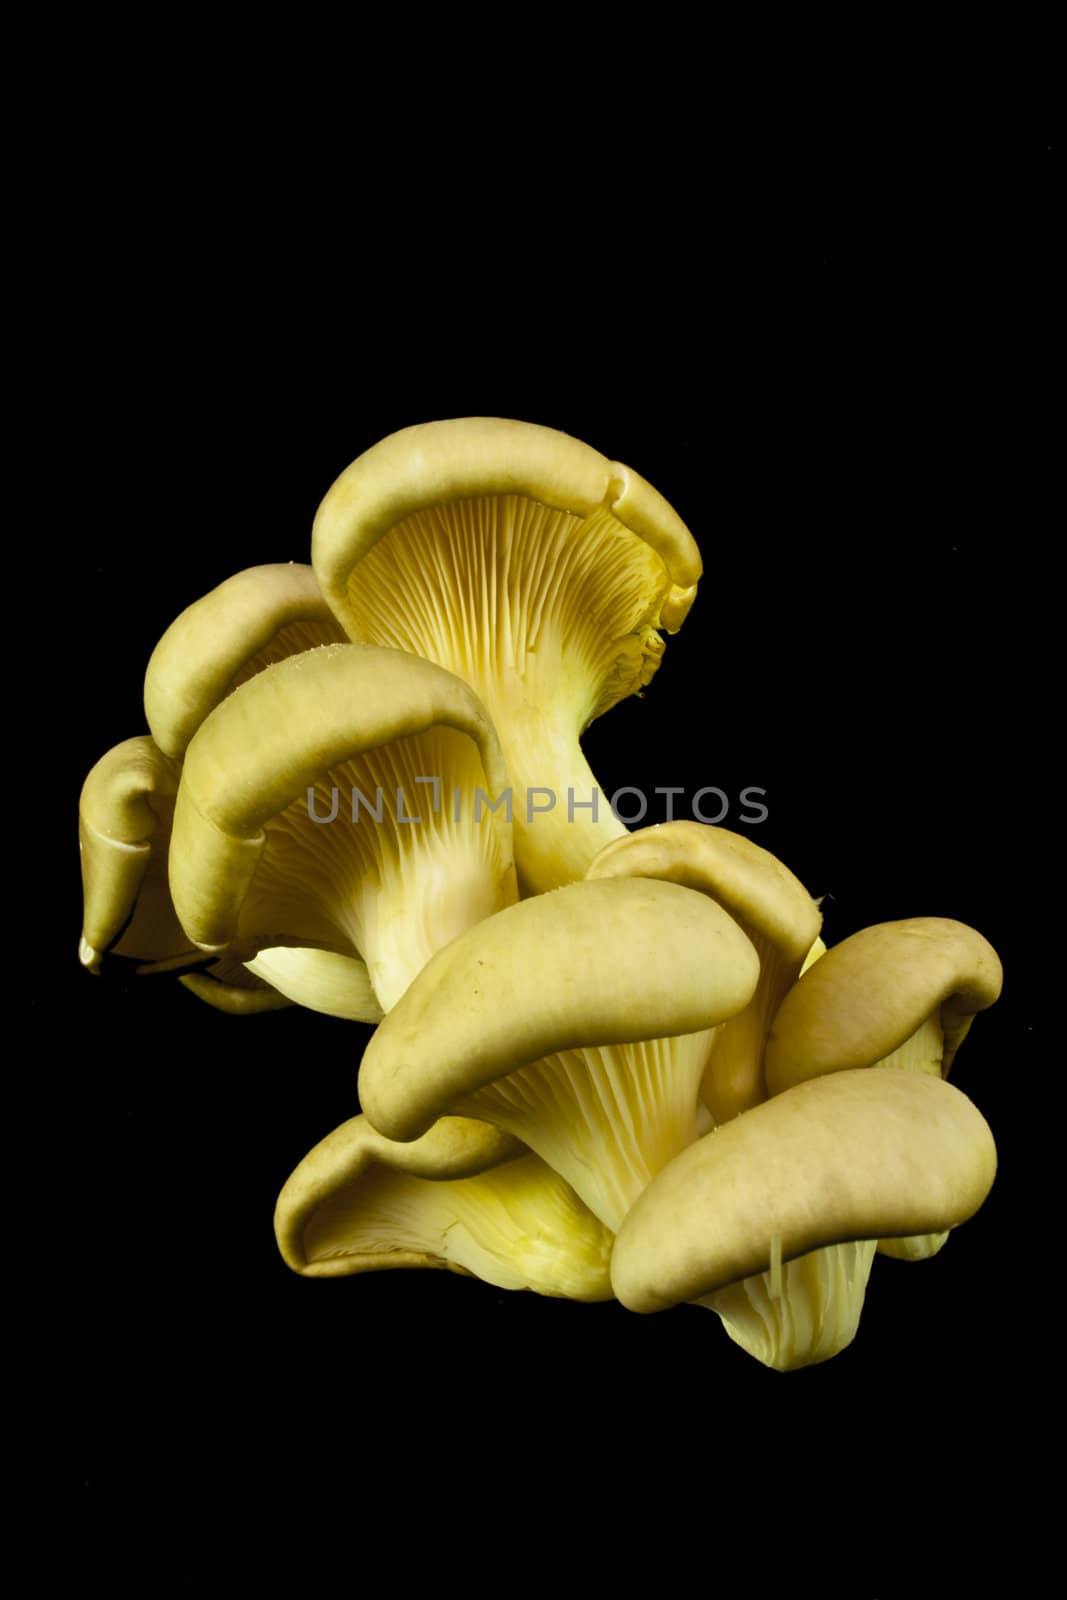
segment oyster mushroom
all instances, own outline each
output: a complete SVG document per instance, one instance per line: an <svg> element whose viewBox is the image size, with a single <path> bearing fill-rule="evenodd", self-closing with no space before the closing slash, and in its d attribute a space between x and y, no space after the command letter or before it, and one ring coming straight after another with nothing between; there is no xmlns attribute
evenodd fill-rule
<svg viewBox="0 0 1067 1600"><path fill-rule="evenodd" d="M847 1071L804 1082L740 1116L681 1153L649 1185L620 1227L612 1258L612 1283L619 1300L632 1310L650 1313L687 1300L715 1304L723 1290L834 1245L951 1228L968 1219L980 1207L995 1177L996 1151L988 1126L971 1102L945 1082L896 1067L879 1072ZM792 1319L770 1327L758 1309L742 1341L767 1364L785 1369L796 1364ZM800 1328L801 1361L823 1360L848 1342L848 1328Z"/></svg>
<svg viewBox="0 0 1067 1600"><path fill-rule="evenodd" d="M307 1277L332 1277L398 1267L437 1267L476 1276L495 1286L587 1301L612 1298L609 1267L612 1237L557 1174L507 1135L481 1122L444 1117L417 1140L398 1145L379 1135L362 1115L336 1129L304 1158L281 1191L275 1214L276 1241L289 1267Z"/></svg>
<svg viewBox="0 0 1067 1600"><path fill-rule="evenodd" d="M828 950L786 995L773 1021L766 1052L767 1085L775 1093L819 1075L877 1064L905 1065L946 1076L976 1014L992 1005L1000 995L1003 977L1001 963L989 942L972 928L950 919L924 917L870 926Z"/></svg>
<svg viewBox="0 0 1067 1600"><path fill-rule="evenodd" d="M378 1006L388 1010L437 948L516 897L509 828L490 803L506 781L494 730L471 689L443 669L398 651L346 644L312 650L266 668L218 704L188 746L175 806L169 872L175 910L190 939L202 950L250 961L264 948L272 952L261 969L305 1004L316 1005L315 950L365 961ZM293 964L279 976L276 946L301 945L299 994ZM419 788L419 778L440 783L450 798L434 808L434 786Z"/></svg>
<svg viewBox="0 0 1067 1600"><path fill-rule="evenodd" d="M634 878L579 883L514 905L473 927L430 961L376 1031L364 1055L359 1080L360 1103L375 1127L392 1139L409 1140L421 1135L441 1115L458 1114L491 1122L518 1137L564 1177L593 1213L614 1229L651 1177L697 1136L696 1107L712 1029L748 1004L758 979L758 963L751 945L732 918L710 899L674 884Z"/></svg>
<svg viewBox="0 0 1067 1600"><path fill-rule="evenodd" d="M448 668L472 686L484 702L500 737L515 794L516 860L523 893L539 892L579 879L600 847L626 830L610 811L580 750L579 736L595 718L651 681L664 647L659 630L678 631L692 603L702 568L696 543L668 502L638 474L569 436L538 425L495 418L463 418L409 427L376 444L349 466L327 493L314 520L313 564L325 597L352 640L405 649Z"/></svg>

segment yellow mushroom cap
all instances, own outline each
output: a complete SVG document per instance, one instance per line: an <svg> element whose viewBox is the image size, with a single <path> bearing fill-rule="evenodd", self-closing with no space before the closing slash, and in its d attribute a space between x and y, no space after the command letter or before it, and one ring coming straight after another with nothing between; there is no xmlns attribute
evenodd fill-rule
<svg viewBox="0 0 1067 1600"><path fill-rule="evenodd" d="M203 720L233 689L266 666L289 655L327 643L345 642L345 635L329 610L310 566L291 563L260 566L237 573L188 607L170 626L156 645L147 669L144 690L146 716L155 741L169 756L180 757Z"/></svg>
<svg viewBox="0 0 1067 1600"><path fill-rule="evenodd" d="M437 953L375 1032L365 1053L359 1079L360 1102L376 1127L393 1139L411 1139L423 1132L460 1096L496 1081L516 1068L573 1048L663 1039L707 1029L747 1004L759 976L755 950L733 920L711 900L673 884L635 878L576 883L514 905L481 922Z"/></svg>
<svg viewBox="0 0 1067 1600"><path fill-rule="evenodd" d="M947 1076L955 1052L966 1033L973 1015L996 1002L1002 986L1002 966L992 946L972 928L950 919L919 918L868 927L828 950L789 991L776 1014L767 1045L765 1065L768 1088L773 1095L814 1076L873 1065L883 1060L913 1035L928 1018L937 1013L944 1032L943 1074Z"/></svg>
<svg viewBox="0 0 1067 1600"><path fill-rule="evenodd" d="M401 1146L381 1137L362 1116L336 1129L302 1161L281 1192L275 1216L276 1237L286 1263L303 1276L322 1278L404 1267L435 1267L475 1276L504 1289L531 1289L543 1294L593 1301L611 1298L609 1263L612 1238L558 1174L515 1140L476 1120L445 1117L419 1139Z"/></svg>
<svg viewBox="0 0 1067 1600"><path fill-rule="evenodd" d="M671 1161L639 1198L619 1230L611 1265L615 1294L631 1310L647 1313L700 1298L767 1269L775 1257L784 1263L830 1244L947 1229L967 1220L985 1200L996 1173L996 1151L989 1128L974 1105L949 1083L890 1067L879 1072L846 1071L804 1082L711 1132Z"/></svg>
<svg viewBox="0 0 1067 1600"><path fill-rule="evenodd" d="M222 948L236 935L240 910L265 844L263 827L332 767L360 753L438 726L455 729L472 738L480 754L490 797L504 790L507 779L495 734L483 706L468 686L445 670L400 651L348 644L328 646L280 661L237 689L210 714L189 745L176 804L170 858L171 888L178 916L192 939L204 949Z"/></svg>
<svg viewBox="0 0 1067 1600"><path fill-rule="evenodd" d="M713 897L746 927L774 945L786 959L802 962L819 934L821 915L817 904L790 870L774 855L743 836L721 827L684 820L677 820L636 831L608 844L593 861L586 876L591 879L619 876L652 878L670 881Z"/></svg>

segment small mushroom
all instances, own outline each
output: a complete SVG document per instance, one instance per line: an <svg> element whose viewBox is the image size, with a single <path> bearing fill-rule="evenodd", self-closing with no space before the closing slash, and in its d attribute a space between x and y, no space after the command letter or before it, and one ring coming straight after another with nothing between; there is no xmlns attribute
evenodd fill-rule
<svg viewBox="0 0 1067 1600"><path fill-rule="evenodd" d="M375 1032L364 1054L359 1081L360 1103L375 1127L392 1139L413 1140L443 1115L458 1114L489 1121L518 1137L559 1172L607 1227L614 1228L654 1173L697 1136L696 1107L712 1029L748 1004L759 976L755 951L734 920L711 900L673 883L621 878L576 884L511 906L473 927L431 960Z"/></svg>
<svg viewBox="0 0 1067 1600"><path fill-rule="evenodd" d="M984 1119L970 1101L946 1082L895 1067L878 1072L846 1071L804 1082L718 1128L676 1157L646 1189L620 1227L611 1263L615 1293L627 1308L644 1313L717 1295L718 1291L828 1246L951 1228L971 1217L986 1198L996 1171L996 1148ZM760 1358L782 1368L796 1364L790 1343L774 1349L770 1339ZM840 1348L838 1328L828 1354Z"/></svg>
<svg viewBox="0 0 1067 1600"><path fill-rule="evenodd" d="M515 791L516 854L521 891L534 894L581 878L599 847L626 831L612 815L580 750L579 736L598 715L648 684L659 664L664 645L659 630L678 631L692 603L701 571L700 553L686 526L662 496L637 474L570 436L545 427L500 418L461 418L409 427L381 441L353 462L328 491L315 518L312 558L324 595L352 640L405 649L444 666L470 684L485 703L499 735Z"/></svg>
<svg viewBox="0 0 1067 1600"><path fill-rule="evenodd" d="M559 1176L514 1140L486 1124L460 1118L444 1118L412 1143L396 1144L378 1134L363 1115L342 1124L303 1159L282 1190L275 1213L275 1233L283 1257L293 1270L307 1277L332 1277L392 1268L435 1267L478 1277L502 1289L531 1289L541 1294L594 1302L612 1298L609 1268L612 1238Z"/></svg>
<svg viewBox="0 0 1067 1600"><path fill-rule="evenodd" d="M1002 966L992 946L976 931L959 922L940 918L918 918L867 927L826 952L789 991L775 1016L766 1050L766 1073L769 1090L774 1094L814 1076L882 1063L904 1050L893 1065L908 1065L946 1075L976 1013L995 1003L1002 986ZM911 1043L929 1020L932 1025L912 1047Z"/></svg>
<svg viewBox="0 0 1067 1600"><path fill-rule="evenodd" d="M681 820L640 830L606 846L591 864L587 876L591 879L619 876L651 878L674 882L710 896L733 916L754 947L760 960L760 978L750 1004L718 1029L702 1087L702 1100L718 1124L766 1099L762 1060L767 1034L780 1002L796 981L818 935L822 918L817 904L780 860L748 839L723 828Z"/></svg>

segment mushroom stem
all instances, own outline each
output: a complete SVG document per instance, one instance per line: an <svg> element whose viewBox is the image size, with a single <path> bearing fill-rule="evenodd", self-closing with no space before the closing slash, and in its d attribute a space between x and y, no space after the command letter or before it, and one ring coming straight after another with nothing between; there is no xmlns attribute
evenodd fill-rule
<svg viewBox="0 0 1067 1600"><path fill-rule="evenodd" d="M846 1243L816 1250L783 1265L781 1261L781 1239L777 1234L777 1263L772 1249L770 1270L747 1278L695 1302L717 1312L731 1340L764 1365L783 1371L826 1361L848 1346L856 1335L864 1303L866 1287L877 1246L873 1240Z"/></svg>
<svg viewBox="0 0 1067 1600"><path fill-rule="evenodd" d="M575 733L576 715L562 715L555 706L549 716L520 679L508 677L503 684L482 683L480 689L499 736L512 787L512 807L520 892L525 896L545 892L583 878L591 862L606 845L626 835L626 826L617 819L583 753Z"/></svg>

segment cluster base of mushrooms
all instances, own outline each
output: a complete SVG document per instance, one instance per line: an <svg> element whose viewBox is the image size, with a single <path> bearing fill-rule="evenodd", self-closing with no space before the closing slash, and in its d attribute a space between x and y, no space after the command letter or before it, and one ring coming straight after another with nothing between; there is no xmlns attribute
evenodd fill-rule
<svg viewBox="0 0 1067 1600"><path fill-rule="evenodd" d="M765 1365L785 1370L827 1360L854 1339L875 1254L926 1260L982 1205L996 1174L994 1139L977 1109L946 1077L973 1018L1000 994L1000 961L983 936L956 921L925 917L873 926L827 950L817 902L780 860L734 831L686 820L628 831L609 809L533 801L597 789L579 742L590 721L647 685L695 600L702 562L693 536L663 497L632 470L545 426L473 417L405 428L361 455L328 491L315 520L310 563L241 571L185 610L158 642L144 680L148 731L114 747L89 772L79 807L85 909L80 958L94 972L111 953L147 972L172 972L200 1000L237 1015L294 1005L376 1025L359 1069L359 1113L330 1133L298 1165L277 1199L275 1230L283 1261L309 1279L404 1267L439 1267L505 1287L653 1312L690 1302L714 1311L731 1339Z"/></svg>

